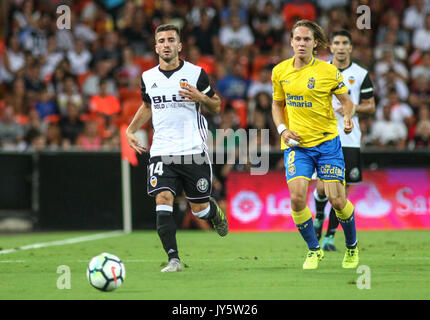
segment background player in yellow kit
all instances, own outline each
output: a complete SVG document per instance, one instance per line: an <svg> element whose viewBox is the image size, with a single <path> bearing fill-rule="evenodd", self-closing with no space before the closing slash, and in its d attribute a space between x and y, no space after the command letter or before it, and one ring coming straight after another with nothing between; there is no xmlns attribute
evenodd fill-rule
<svg viewBox="0 0 430 320"><path fill-rule="evenodd" d="M326 47L328 43L327 39L321 27L314 22L306 20L299 20L292 28L290 42L294 52L294 56L276 65L272 71L273 93L272 112L274 121L281 136L282 147L285 151L284 155L287 181L291 199L292 217L298 229L308 246L309 251L303 265L303 269L316 269L324 254L320 247L313 227L312 216L306 202L308 193L309 182L315 169L319 178L324 182L324 190L344 230L347 247L342 264L343 268L355 268L358 264L358 253L353 205L346 198L344 184L344 170L345 166L337 126L337 121L332 106L332 94L336 95L344 110L344 133L350 133L353 128L352 117L354 113L353 105L347 93L348 89L343 82L342 75L336 67L314 57L314 51L318 46Z"/></svg>

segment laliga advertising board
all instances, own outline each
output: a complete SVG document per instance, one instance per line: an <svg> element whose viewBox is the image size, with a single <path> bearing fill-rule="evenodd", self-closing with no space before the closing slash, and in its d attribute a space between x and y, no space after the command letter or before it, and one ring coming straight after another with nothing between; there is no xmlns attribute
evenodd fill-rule
<svg viewBox="0 0 430 320"><path fill-rule="evenodd" d="M423 229L430 228L430 169L388 169L379 171L364 171L362 184L350 186L348 197L355 206L356 224L358 230L409 229ZM283 172L270 172L265 175L253 175L243 172L232 172L227 181L227 198L229 210L229 225L231 231L277 231L296 230L291 214L290 197L284 174ZM315 188L315 181L311 181L308 195L308 205L314 216L315 208L312 192ZM330 206L329 203L326 207L326 217L328 217ZM324 229L329 221L326 219Z"/></svg>

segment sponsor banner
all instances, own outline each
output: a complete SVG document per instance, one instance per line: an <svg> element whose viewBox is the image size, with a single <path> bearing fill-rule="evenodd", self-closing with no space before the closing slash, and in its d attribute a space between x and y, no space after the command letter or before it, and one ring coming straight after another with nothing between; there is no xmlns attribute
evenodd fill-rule
<svg viewBox="0 0 430 320"><path fill-rule="evenodd" d="M363 183L350 186L348 197L355 207L356 225L358 230L409 229L423 229L430 228L430 169L388 169L379 171L363 171ZM284 172L270 172L265 175L258 176L242 172L234 172L229 175L226 186L228 206L229 225L230 231L275 231L296 230L291 214L290 198ZM311 181L308 193L308 205L314 216L315 208L313 197L316 181ZM324 230L326 230L330 208L330 204L326 205L326 220L324 224Z"/></svg>

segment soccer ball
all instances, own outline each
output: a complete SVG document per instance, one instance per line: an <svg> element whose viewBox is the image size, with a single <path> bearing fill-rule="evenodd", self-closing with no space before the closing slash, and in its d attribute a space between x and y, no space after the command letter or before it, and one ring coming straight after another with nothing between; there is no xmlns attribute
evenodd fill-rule
<svg viewBox="0 0 430 320"><path fill-rule="evenodd" d="M112 254L107 253L103 253L99 255L92 258L89 264L87 271L87 276L88 280L92 286L100 290L105 291L111 291L120 287L123 282L125 278L125 267L121 260L116 256Z"/></svg>

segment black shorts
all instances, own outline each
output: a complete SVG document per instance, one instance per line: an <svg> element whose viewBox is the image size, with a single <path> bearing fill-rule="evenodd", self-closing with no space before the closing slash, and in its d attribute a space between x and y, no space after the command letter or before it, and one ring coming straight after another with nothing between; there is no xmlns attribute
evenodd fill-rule
<svg viewBox="0 0 430 320"><path fill-rule="evenodd" d="M344 157L345 165L345 176L346 184L350 184L359 183L362 181L362 166L360 148L350 147L342 147Z"/></svg>
<svg viewBox="0 0 430 320"><path fill-rule="evenodd" d="M212 185L212 168L209 157L207 153L204 153L193 156L193 155L169 157L156 156L149 159L149 163L147 169L147 191L149 195L154 196L163 191L170 190L176 196L177 190L182 186L188 200L195 203L203 203L208 201L211 195Z"/></svg>

